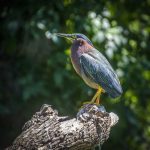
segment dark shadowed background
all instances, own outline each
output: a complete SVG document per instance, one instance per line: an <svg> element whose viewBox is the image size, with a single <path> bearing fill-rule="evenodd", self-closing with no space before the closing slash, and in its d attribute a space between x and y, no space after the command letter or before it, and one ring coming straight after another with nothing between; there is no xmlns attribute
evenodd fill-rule
<svg viewBox="0 0 150 150"><path fill-rule="evenodd" d="M9 146L16 137L21 133L21 129L25 122L30 119L33 114L45 103L53 105L54 108L59 110L61 115L65 115L74 116L83 102L91 99L95 91L88 87L76 73L72 67L69 57L70 51L69 51L71 43L62 38L58 38L52 34L56 32L71 33L83 33L89 37L97 49L101 51L108 59L119 76L124 92L120 98L114 100L110 98L105 94L102 97L102 103L106 108L108 112L112 111L118 114L120 118L119 123L113 128L109 140L103 145L103 150L146 150L150 149L150 0L122 0L118 1L94 0L28 0L0 0L0 91L0 149Z"/></svg>

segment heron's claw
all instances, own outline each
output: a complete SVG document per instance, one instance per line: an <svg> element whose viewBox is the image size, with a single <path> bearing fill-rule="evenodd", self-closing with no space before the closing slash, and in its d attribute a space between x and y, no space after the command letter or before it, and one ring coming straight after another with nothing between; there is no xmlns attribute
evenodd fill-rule
<svg viewBox="0 0 150 150"><path fill-rule="evenodd" d="M94 104L98 106L100 105L99 100L95 101L94 103L91 101L85 101L81 107L82 109L85 105L90 104Z"/></svg>
<svg viewBox="0 0 150 150"><path fill-rule="evenodd" d="M94 104L98 106L99 105L100 105L98 98L95 102L90 101L86 101L82 104L84 105L89 104Z"/></svg>

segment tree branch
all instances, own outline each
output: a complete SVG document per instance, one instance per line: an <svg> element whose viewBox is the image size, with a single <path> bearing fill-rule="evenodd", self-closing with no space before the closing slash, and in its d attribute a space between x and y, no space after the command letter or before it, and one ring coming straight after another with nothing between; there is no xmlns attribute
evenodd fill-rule
<svg viewBox="0 0 150 150"><path fill-rule="evenodd" d="M31 119L24 125L22 133L16 138L12 145L7 150L43 150L64 150L62 149L68 150L66 149L73 150L78 150L82 149L87 150L93 148L97 145L99 144L101 145L108 139L111 127L115 125L118 121L118 117L116 114L112 113L108 113L106 112L104 107L103 106L99 106L99 107L93 104L88 104L83 106L83 107L78 113L76 118L71 119L67 116L63 117L58 116L58 113L55 109L54 111L50 105L48 105L44 104L39 112L36 112Z"/></svg>

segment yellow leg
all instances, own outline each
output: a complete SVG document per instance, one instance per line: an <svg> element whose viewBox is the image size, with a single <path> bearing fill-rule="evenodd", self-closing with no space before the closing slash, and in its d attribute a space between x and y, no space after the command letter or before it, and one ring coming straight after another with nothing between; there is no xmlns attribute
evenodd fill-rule
<svg viewBox="0 0 150 150"><path fill-rule="evenodd" d="M100 104L100 95L97 96L99 97L97 97L95 102L96 104Z"/></svg>
<svg viewBox="0 0 150 150"><path fill-rule="evenodd" d="M99 87L96 93L90 102L89 101L87 102L82 103L85 104L95 104L99 105L100 101L100 97L102 92L106 92L100 87Z"/></svg>
<svg viewBox="0 0 150 150"><path fill-rule="evenodd" d="M91 102L92 103L96 102L96 104L99 104L101 93L105 91L100 87L99 86L98 90L92 99Z"/></svg>

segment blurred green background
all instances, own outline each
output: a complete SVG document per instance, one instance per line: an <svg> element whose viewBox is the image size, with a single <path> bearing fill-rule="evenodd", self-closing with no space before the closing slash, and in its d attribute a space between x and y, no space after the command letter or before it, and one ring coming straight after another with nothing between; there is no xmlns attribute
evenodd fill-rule
<svg viewBox="0 0 150 150"><path fill-rule="evenodd" d="M30 119L33 114L45 103L50 104L63 115L75 116L83 101L91 99L95 91L87 86L80 77L77 76L71 64L69 57L71 43L62 38L58 38L52 34L56 32L69 33L82 33L88 36L96 47L106 56L119 76L124 92L120 98L114 100L110 98L105 93L102 97L102 103L106 108L108 112L112 111L118 114L120 118L119 123L113 128L109 140L103 146L103 150L113 149L116 150L150 150L150 0L122 0L118 1L104 0L37 0L0 0L0 91L0 149L9 146L16 137L21 133L21 129L25 122Z"/></svg>

